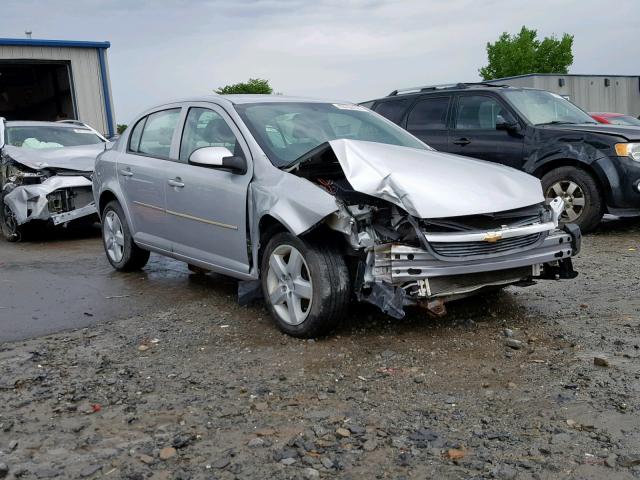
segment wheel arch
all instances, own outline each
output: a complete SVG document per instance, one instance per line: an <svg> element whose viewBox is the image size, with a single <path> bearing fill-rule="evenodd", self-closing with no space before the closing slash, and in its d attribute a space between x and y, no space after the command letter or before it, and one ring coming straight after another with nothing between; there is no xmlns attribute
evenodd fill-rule
<svg viewBox="0 0 640 480"><path fill-rule="evenodd" d="M572 167L583 170L591 176L595 182L596 185L601 194L604 195L606 190L605 187L609 185L604 184L601 176L593 166L587 163L578 160L567 158L563 158L550 161L538 167L532 174L540 179L549 172L562 167Z"/></svg>
<svg viewBox="0 0 640 480"><path fill-rule="evenodd" d="M110 190L105 190L100 194L98 206L98 213L100 217L102 217L102 213L104 209L108 203L114 200L121 204L121 203L115 194Z"/></svg>
<svg viewBox="0 0 640 480"><path fill-rule="evenodd" d="M263 251L271 238L277 234L283 232L287 232L299 238L304 241L312 241L316 242L323 241L346 248L347 242L343 234L327 227L325 223L326 218L315 224L308 230L298 234L288 225L274 214L270 213L266 213L260 219L258 225L259 238L258 259L258 266L261 264Z"/></svg>
<svg viewBox="0 0 640 480"><path fill-rule="evenodd" d="M104 189L99 196L97 208L100 219L102 222L102 213L107 204L111 202L111 201L115 201L119 204L123 211L125 216L125 221L126 221L130 231L133 235L135 231L128 206L112 189Z"/></svg>

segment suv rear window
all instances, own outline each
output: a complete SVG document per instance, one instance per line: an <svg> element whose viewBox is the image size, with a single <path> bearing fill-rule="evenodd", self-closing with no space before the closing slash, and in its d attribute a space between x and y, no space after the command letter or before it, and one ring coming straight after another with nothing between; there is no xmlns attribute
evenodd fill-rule
<svg viewBox="0 0 640 480"><path fill-rule="evenodd" d="M447 125L447 115L450 99L450 97L435 97L419 100L409 114L407 124L407 129L446 129Z"/></svg>
<svg viewBox="0 0 640 480"><path fill-rule="evenodd" d="M377 104L374 109L375 112L383 116L394 123L399 124L401 120L409 101L408 99L403 99L401 100L385 101Z"/></svg>

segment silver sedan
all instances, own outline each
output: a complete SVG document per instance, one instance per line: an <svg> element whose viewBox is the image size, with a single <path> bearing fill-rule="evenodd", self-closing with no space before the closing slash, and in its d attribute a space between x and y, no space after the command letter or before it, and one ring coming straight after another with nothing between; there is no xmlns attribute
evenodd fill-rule
<svg viewBox="0 0 640 480"><path fill-rule="evenodd" d="M561 198L546 206L538 179L508 167L437 152L391 122L365 108L345 102L269 96L238 95L205 97L162 105L142 113L113 146L97 158L93 183L95 201L103 221L103 237L107 258L114 268L122 271L143 268L151 250L189 263L192 268L223 273L240 279L239 294L241 301L263 296L280 329L293 336L312 337L328 332L342 316L352 298L372 303L393 317L402 318L406 306L423 305L434 315L443 315L448 300L512 284L530 284L533 278L574 278L571 259L580 249L580 231L571 225L558 229L558 218L563 208Z"/></svg>

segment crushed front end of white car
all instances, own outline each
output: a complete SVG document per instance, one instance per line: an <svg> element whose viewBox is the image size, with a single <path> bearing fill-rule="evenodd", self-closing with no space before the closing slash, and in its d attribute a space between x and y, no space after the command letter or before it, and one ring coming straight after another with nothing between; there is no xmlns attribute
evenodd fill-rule
<svg viewBox="0 0 640 480"><path fill-rule="evenodd" d="M539 179L507 167L433 151L369 142L340 139L327 142L302 157L287 172L311 181L335 197L339 209L324 220L327 227L344 235L355 272L353 291L359 300L372 303L391 316L402 319L405 305L423 305L434 315L444 314L446 301L509 285L531 285L533 279L575 278L571 258L580 251L581 233L574 224L559 228L558 220L563 208L561 198L545 205Z"/></svg>
<svg viewBox="0 0 640 480"><path fill-rule="evenodd" d="M34 150L7 145L0 152L0 216L2 232L9 241L20 241L21 227L29 222L38 221L48 222L57 226L97 213L93 199L91 178L95 156L104 149L103 145Z"/></svg>

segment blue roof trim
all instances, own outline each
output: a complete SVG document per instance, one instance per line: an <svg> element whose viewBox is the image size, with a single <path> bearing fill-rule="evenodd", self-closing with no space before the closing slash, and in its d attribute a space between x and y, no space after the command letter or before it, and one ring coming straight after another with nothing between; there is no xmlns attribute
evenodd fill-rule
<svg viewBox="0 0 640 480"><path fill-rule="evenodd" d="M20 39L10 38L0 38L0 46L22 46L45 47L58 47L85 48L108 49L112 45L107 41L102 42L90 41L57 40L18 38Z"/></svg>
<svg viewBox="0 0 640 480"><path fill-rule="evenodd" d="M105 105L106 118L107 122L108 138L111 138L115 133L113 117L113 113L111 107L111 103L108 74L106 67L106 49L99 49L98 52L101 80L103 91L103 97Z"/></svg>

